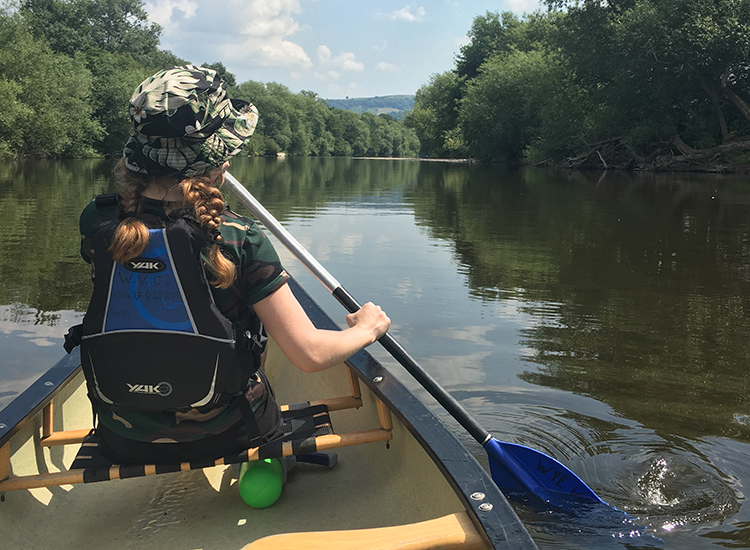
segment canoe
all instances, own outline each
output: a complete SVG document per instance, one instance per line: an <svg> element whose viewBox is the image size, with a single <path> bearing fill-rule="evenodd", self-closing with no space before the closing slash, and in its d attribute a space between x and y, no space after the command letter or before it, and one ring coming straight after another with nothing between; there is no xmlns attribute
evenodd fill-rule
<svg viewBox="0 0 750 550"><path fill-rule="evenodd" d="M316 451L335 449L339 461L333 468L300 462L289 474L279 501L265 509L247 507L238 494L236 475L231 467L220 462L204 469L182 464L176 472L155 475L157 468L145 466L135 478L124 469L108 468L106 481L94 483L71 465L93 422L77 351L67 355L0 413L0 530L3 548L64 548L223 549L406 549L451 548L536 549L534 541L490 476L445 425L390 372L364 350L332 370L312 375L303 373L290 364L273 342L269 341L266 369L280 403L326 403L335 433L315 437ZM315 325L335 330L336 325L293 279L291 288Z"/></svg>

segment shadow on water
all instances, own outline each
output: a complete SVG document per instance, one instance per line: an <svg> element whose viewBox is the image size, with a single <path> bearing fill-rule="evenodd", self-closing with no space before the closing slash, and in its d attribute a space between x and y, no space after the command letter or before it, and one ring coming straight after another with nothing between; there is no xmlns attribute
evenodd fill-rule
<svg viewBox="0 0 750 550"><path fill-rule="evenodd" d="M750 425L734 420L750 413L750 395L747 390L750 374L746 367L750 358L750 251L750 186L742 179L701 178L694 175L649 175L605 174L594 185L585 175L529 171L504 174L480 166L452 175L437 170L420 171L419 184L412 199L418 220L437 237L451 240L474 298L485 301L519 299L531 322L520 330L529 368L521 377L530 383L590 395L609 404L624 416L641 420L646 425L688 437L721 435L750 441Z"/></svg>

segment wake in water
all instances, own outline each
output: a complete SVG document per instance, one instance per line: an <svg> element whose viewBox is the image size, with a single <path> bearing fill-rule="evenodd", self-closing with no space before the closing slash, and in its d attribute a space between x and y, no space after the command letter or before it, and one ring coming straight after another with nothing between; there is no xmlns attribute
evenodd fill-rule
<svg viewBox="0 0 750 550"><path fill-rule="evenodd" d="M566 397L565 403L555 403L555 394L544 393L539 400L544 403L532 403L535 392L525 392L521 397L504 392L502 401L488 391L483 397L494 397L492 405L483 407L485 424L495 429L494 435L500 439L512 440L555 457L573 471L605 501L617 507L576 504L570 506L574 514L547 507L540 501L532 502L525 495L516 495L517 511L541 549L621 550L631 548L705 548L712 544L705 539L696 541L696 534L736 516L740 510L743 497L739 492L739 481L731 474L734 452L725 457L715 456L713 451L722 448L715 443L702 445L676 436L668 440L634 422L617 416L590 399ZM580 400L587 410L571 410L571 401ZM711 456L704 453L713 449Z"/></svg>

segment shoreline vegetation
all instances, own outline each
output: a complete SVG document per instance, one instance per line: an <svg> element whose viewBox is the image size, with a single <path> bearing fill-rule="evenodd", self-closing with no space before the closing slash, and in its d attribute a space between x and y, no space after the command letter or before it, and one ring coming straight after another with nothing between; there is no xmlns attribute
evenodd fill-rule
<svg viewBox="0 0 750 550"><path fill-rule="evenodd" d="M349 106L350 100L325 100L312 91L292 92L280 83L239 82L220 61L200 64L217 70L226 82L231 96L255 103L261 113L259 125L243 153L249 156L350 156L358 158L406 158L576 169L750 173L750 0L543 0L544 9L520 17L508 12L476 16L451 70L434 76L416 92L411 109L398 119L386 114L336 108L328 104ZM108 157L118 155L132 128L125 107L135 85L161 68L189 62L160 47L161 27L148 21L142 0L0 0L0 98L4 107L0 117L0 159ZM402 111L408 96L393 96Z"/></svg>
<svg viewBox="0 0 750 550"><path fill-rule="evenodd" d="M0 159L31 158L93 158L119 155L132 129L127 110L128 101L135 87L147 77L166 67L192 63L215 69L227 85L230 97L247 100L257 105L261 115L256 131L245 147L244 154L251 156L275 156L281 153L300 156L383 156L416 157L419 151L419 141L414 130L387 114L359 113L331 107L313 91L292 92L280 83L238 82L220 61L208 63L203 60L185 60L159 47L162 28L149 22L142 0L0 0L0 100L4 106L0 117Z"/></svg>
<svg viewBox="0 0 750 550"><path fill-rule="evenodd" d="M404 121L418 132L423 156L464 158L519 165L628 170L739 172L750 171L750 0L542 0L545 9L519 17L510 12L490 13L476 17L451 71L435 75L416 92L414 109L407 114Z"/></svg>

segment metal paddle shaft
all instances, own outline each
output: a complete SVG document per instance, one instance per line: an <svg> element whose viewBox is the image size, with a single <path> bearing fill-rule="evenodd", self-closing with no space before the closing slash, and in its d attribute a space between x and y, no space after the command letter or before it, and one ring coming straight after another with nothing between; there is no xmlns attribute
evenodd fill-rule
<svg viewBox="0 0 750 550"><path fill-rule="evenodd" d="M386 333L378 341L485 449L488 454L493 481L506 493L532 493L544 501L560 508L570 510L575 501L603 502L584 482L562 464L541 452L519 445L499 441L491 436L435 379L422 368L390 334ZM225 184L241 203L249 209L256 217L328 290L350 313L358 311L361 306L340 284L265 208L237 179L227 172L225 176Z"/></svg>

